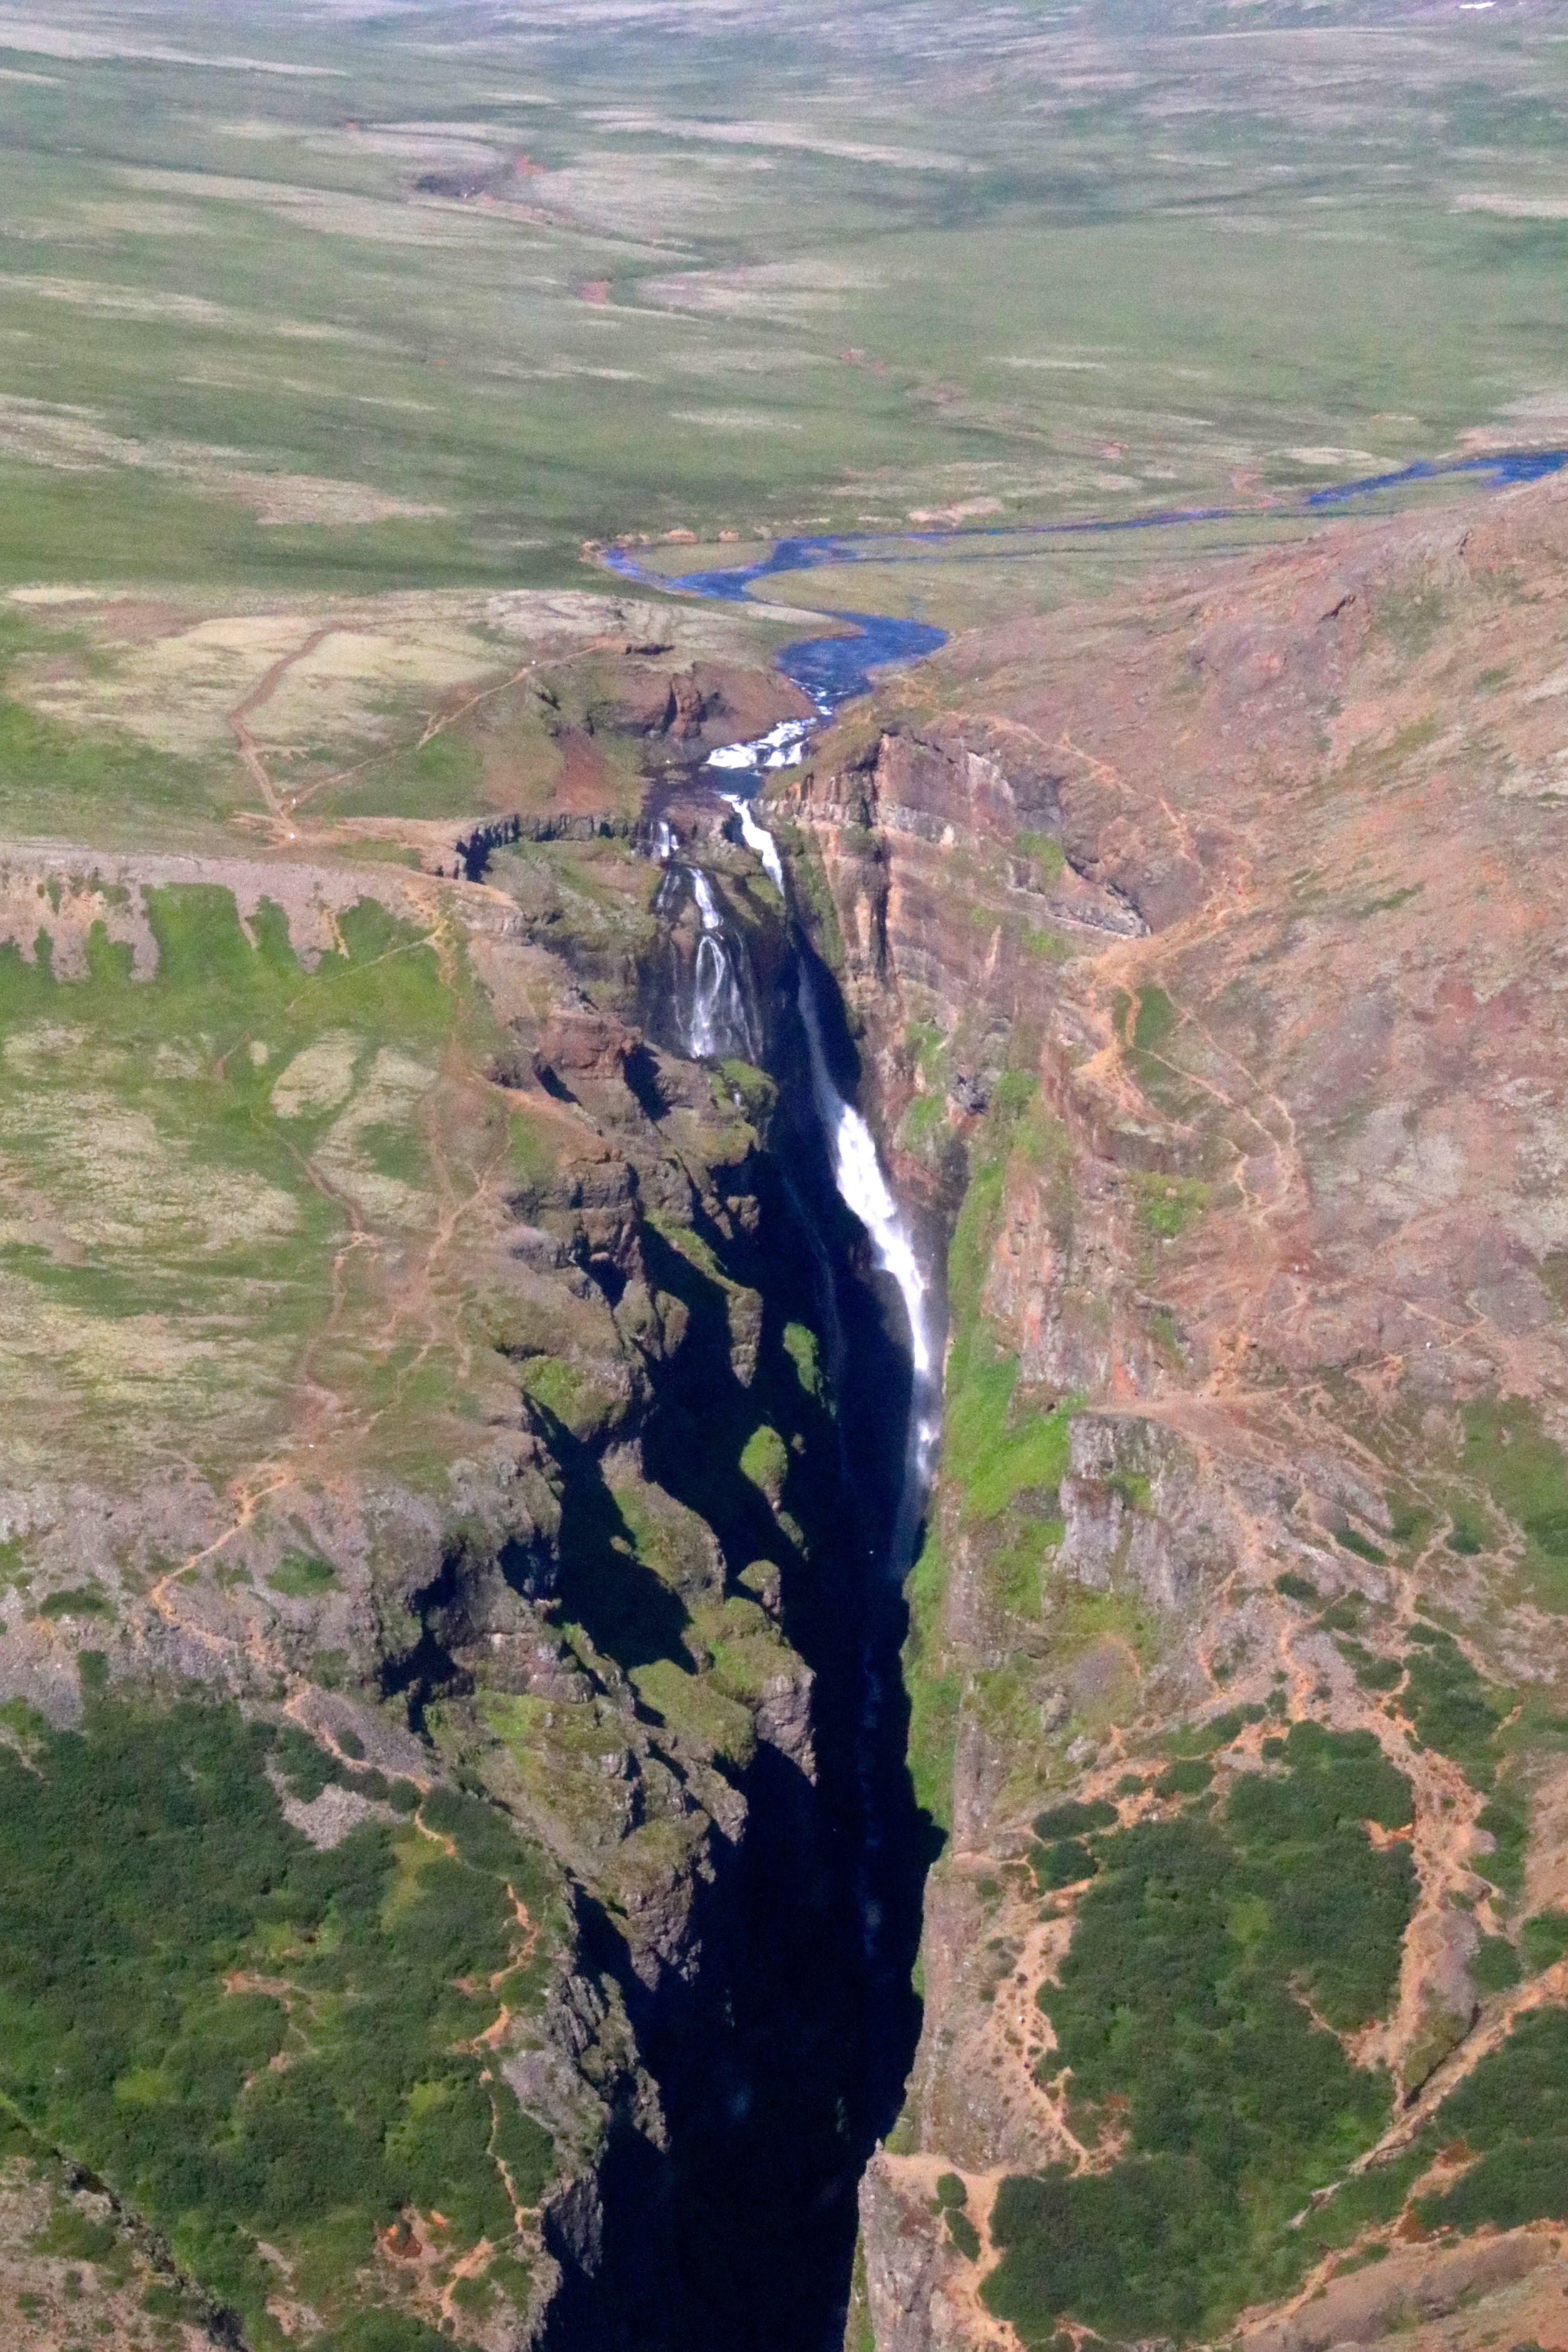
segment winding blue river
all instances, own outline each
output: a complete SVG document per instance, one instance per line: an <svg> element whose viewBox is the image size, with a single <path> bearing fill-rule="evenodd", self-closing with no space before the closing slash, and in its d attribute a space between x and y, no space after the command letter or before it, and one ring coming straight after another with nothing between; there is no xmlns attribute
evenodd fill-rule
<svg viewBox="0 0 1568 2352"><path fill-rule="evenodd" d="M821 534L782 538L756 562L671 575L647 568L628 547L610 548L603 560L618 575L646 584L733 603L743 603L752 583L775 576L830 566L919 562L929 560L931 550L961 547L966 558L1005 557L1015 551L990 542L1109 536L1209 522L1311 516L1447 478L1468 477L1497 489L1543 479L1568 468L1568 448L1483 453L1462 457L1419 460L1400 468L1285 495L1270 503L1160 509L1125 517L858 534ZM808 694L826 717L846 700L869 690L874 671L918 660L945 644L947 632L923 621L847 611L837 615L850 633L792 643L775 657L778 669Z"/></svg>

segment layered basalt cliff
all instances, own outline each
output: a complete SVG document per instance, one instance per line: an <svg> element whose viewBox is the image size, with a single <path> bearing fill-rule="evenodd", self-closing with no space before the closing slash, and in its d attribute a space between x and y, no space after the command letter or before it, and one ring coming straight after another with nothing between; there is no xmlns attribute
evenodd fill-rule
<svg viewBox="0 0 1568 2352"><path fill-rule="evenodd" d="M1568 1652L1568 1363L1564 1363L1563 690L1568 501L1547 488L1441 517L1339 525L1306 545L1152 581L1120 602L961 641L821 745L773 803L818 939L854 1010L901 1183L950 1238L946 1433L906 1649L915 1784L945 1839L925 1902L923 2033L903 2116L864 2184L861 2291L849 2340L881 2351L1242 2334L1283 2352L1417 2323L1417 2341L1555 2340L1563 2286L1565 1877L1561 1758Z"/></svg>

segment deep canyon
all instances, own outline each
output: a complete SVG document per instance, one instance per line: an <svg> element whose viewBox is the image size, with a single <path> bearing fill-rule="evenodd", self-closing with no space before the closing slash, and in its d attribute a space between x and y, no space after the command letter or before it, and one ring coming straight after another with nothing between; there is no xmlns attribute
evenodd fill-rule
<svg viewBox="0 0 1568 2352"><path fill-rule="evenodd" d="M1549 478L1222 561L1170 556L1123 595L960 637L828 715L711 636L700 610L607 598L531 612L531 667L457 719L498 762L523 724L562 747L555 803L473 827L281 813L247 855L12 844L3 856L8 1315L33 1385L15 1390L3 1517L8 2179L44 2215L16 2258L41 2309L87 2264L111 2326L261 2347L918 2352L1105 2341L1551 2343L1563 2288L1559 2094L1568 1901L1561 1700L1568 1467L1562 1447L1561 698L1568 499Z"/></svg>

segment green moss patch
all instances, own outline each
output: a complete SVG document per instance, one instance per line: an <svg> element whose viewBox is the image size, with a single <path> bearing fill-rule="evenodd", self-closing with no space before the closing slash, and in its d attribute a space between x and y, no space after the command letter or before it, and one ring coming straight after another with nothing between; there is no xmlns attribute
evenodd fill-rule
<svg viewBox="0 0 1568 2352"><path fill-rule="evenodd" d="M298 1552L289 1552L267 1580L274 1590L289 1597L304 1599L315 1597L333 1589L338 1583L337 1571L331 1564L320 1557Z"/></svg>

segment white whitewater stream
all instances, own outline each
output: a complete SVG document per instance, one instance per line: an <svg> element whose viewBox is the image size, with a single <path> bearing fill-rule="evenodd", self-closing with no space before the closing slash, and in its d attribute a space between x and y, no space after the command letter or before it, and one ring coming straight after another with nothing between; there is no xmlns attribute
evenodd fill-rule
<svg viewBox="0 0 1568 2352"><path fill-rule="evenodd" d="M748 802L738 794L724 794L724 798L738 818L743 842L759 859L769 877L783 896L785 891L784 871L777 845L772 834L758 823Z"/></svg>

